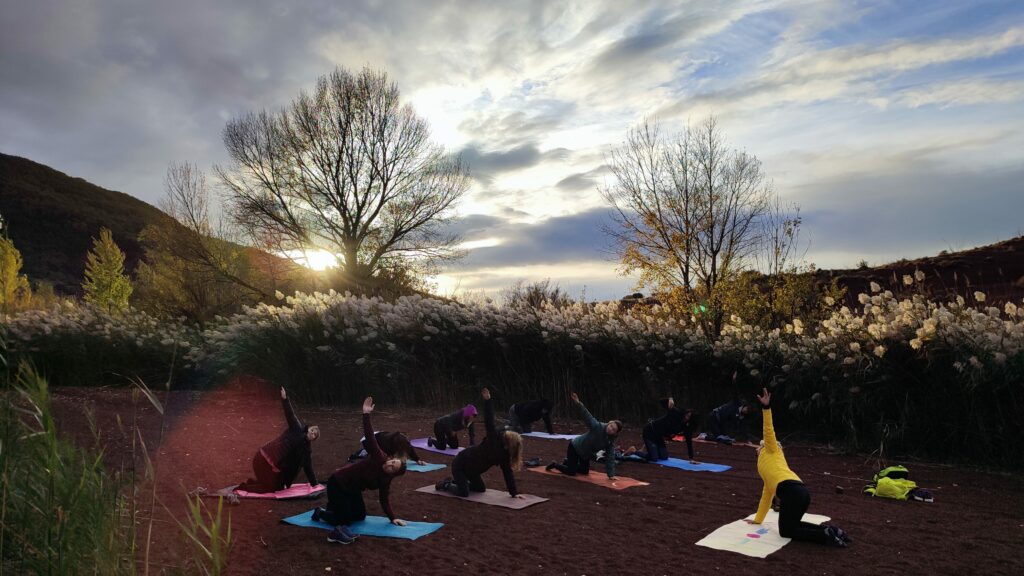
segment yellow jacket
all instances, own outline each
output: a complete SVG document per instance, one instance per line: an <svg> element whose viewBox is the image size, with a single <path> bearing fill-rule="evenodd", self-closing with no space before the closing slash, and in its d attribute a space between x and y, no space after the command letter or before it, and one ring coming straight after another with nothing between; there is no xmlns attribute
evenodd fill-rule
<svg viewBox="0 0 1024 576"><path fill-rule="evenodd" d="M762 495L754 521L755 525L762 523L770 508L779 483L788 480L801 481L799 477L789 468L784 455L776 439L773 427L771 408L765 408L763 412L763 434L764 444L758 456L758 471L764 483Z"/></svg>

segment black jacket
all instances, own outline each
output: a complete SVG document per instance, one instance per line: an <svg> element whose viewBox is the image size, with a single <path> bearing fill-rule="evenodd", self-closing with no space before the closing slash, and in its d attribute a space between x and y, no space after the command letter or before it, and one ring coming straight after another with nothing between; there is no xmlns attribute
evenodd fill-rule
<svg viewBox="0 0 1024 576"><path fill-rule="evenodd" d="M548 434L554 434L551 419L552 401L545 399L536 400L516 403L511 408L521 424L528 424L539 420L543 420Z"/></svg>
<svg viewBox="0 0 1024 576"><path fill-rule="evenodd" d="M680 434L684 436L688 448L689 459L693 460L692 436L694 420L692 413L689 423L685 419L686 411L676 407L668 408L668 398L660 400L661 406L666 409L666 413L659 418L650 420L643 430L643 439L662 440Z"/></svg>
<svg viewBox="0 0 1024 576"><path fill-rule="evenodd" d="M469 444L472 445L475 443L475 434L474 425L471 421L467 427L463 415L463 408L439 418L435 422L435 428L439 427L449 433L454 433L466 428L469 436Z"/></svg>
<svg viewBox="0 0 1024 576"><path fill-rule="evenodd" d="M513 471L509 462L509 454L505 447L501 436L496 429L493 408L491 400L484 400L484 416L486 432L486 436L479 445L469 447L458 454L452 464L453 470L460 469L468 476L478 476L482 474L493 466L497 466L501 468L508 492L513 496L518 495Z"/></svg>

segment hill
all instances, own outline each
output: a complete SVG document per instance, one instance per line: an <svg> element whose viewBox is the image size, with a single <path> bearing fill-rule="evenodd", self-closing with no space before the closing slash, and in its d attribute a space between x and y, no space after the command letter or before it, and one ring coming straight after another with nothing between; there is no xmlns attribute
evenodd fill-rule
<svg viewBox="0 0 1024 576"><path fill-rule="evenodd" d="M88 251L102 226L110 228L115 240L126 254L126 268L132 272L144 252L136 239L145 226L170 218L157 208L130 195L106 189L24 158L0 154L0 211L11 238L22 254L24 261L23 271L32 282L44 281L52 283L59 294L79 294Z"/></svg>
<svg viewBox="0 0 1024 576"><path fill-rule="evenodd" d="M847 287L849 297L854 298L860 292L868 293L871 281L888 288L901 285L903 275L912 275L918 270L925 274L924 285L933 298L943 300L960 295L967 296L976 291L983 291L987 297L986 301L992 303L1019 301L1024 295L1024 236L992 244L952 253L944 251L935 256L909 260L901 260L880 266L852 269L818 270L819 279L830 282L834 277L841 286Z"/></svg>

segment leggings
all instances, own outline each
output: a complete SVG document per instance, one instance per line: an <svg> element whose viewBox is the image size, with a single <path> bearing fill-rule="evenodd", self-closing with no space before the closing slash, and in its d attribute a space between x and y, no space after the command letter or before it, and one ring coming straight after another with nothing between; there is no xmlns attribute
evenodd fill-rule
<svg viewBox="0 0 1024 576"><path fill-rule="evenodd" d="M361 491L355 491L346 489L329 480L327 488L328 500L325 511L321 514L321 518L326 522L333 525L346 525L366 519L366 510Z"/></svg>
<svg viewBox="0 0 1024 576"><path fill-rule="evenodd" d="M436 441L436 446L440 449L450 448L451 449L456 449L459 447L458 434L450 430L439 421L434 424L434 430Z"/></svg>
<svg viewBox="0 0 1024 576"><path fill-rule="evenodd" d="M643 430L642 437L645 447L646 454L644 456L649 461L654 461L667 460L669 456L666 443L664 438L656 437L649 424Z"/></svg>
<svg viewBox="0 0 1024 576"><path fill-rule="evenodd" d="M576 451L571 442L568 445L566 459L562 464L555 464L553 468L557 469L562 473L566 475L573 476L578 474L585 475L589 475L590 460L582 458Z"/></svg>
<svg viewBox="0 0 1024 576"><path fill-rule="evenodd" d="M255 480L250 480L238 486L238 489L256 493L266 493L278 491L284 488L284 483L279 472L275 472L272 466L263 455L262 451L258 451L253 458L253 470L256 476Z"/></svg>
<svg viewBox="0 0 1024 576"><path fill-rule="evenodd" d="M458 454L453 462L452 466L453 472L453 481L447 490L461 497L468 497L470 492L486 492L486 487L480 474L467 474L464 469L462 457L466 452Z"/></svg>
<svg viewBox="0 0 1024 576"><path fill-rule="evenodd" d="M828 544L830 539L823 526L808 523L801 520L809 506L811 498L806 486L802 482L793 480L787 480L777 484L776 493L780 501L779 522L779 531L781 536L798 540L823 544Z"/></svg>

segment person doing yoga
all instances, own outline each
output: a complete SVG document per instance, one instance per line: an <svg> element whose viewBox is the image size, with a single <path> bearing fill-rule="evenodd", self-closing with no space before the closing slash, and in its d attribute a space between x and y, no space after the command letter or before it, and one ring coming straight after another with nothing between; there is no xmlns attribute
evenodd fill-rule
<svg viewBox="0 0 1024 576"><path fill-rule="evenodd" d="M395 517L390 504L389 497L390 485L393 479L405 473L406 469L405 462L397 458L389 458L381 449L372 428L371 415L374 408L372 397L367 397L362 405L364 434L368 444L367 448L368 456L356 462L347 464L334 472L327 483L328 502L325 508L316 508L313 513L313 520L326 522L336 527L328 536L328 541L333 543L350 544L356 537L347 526L352 523L366 519L366 510L362 492L366 490L377 490L381 507L391 523L400 526L405 526L406 522Z"/></svg>
<svg viewBox="0 0 1024 576"><path fill-rule="evenodd" d="M753 520L746 520L751 524L762 524L772 504L773 497L778 495L779 505L779 533L782 537L840 547L845 547L852 541L845 531L838 527L830 525L815 525L801 520L808 508L811 500L809 492L801 480L788 466L781 445L777 442L773 426L770 404L771 395L767 388L763 388L763 392L757 398L761 405L763 414L763 439L758 450L757 470L764 484L757 512Z"/></svg>
<svg viewBox="0 0 1024 576"><path fill-rule="evenodd" d="M317 481L311 458L311 443L319 437L319 426L305 426L297 417L285 390L281 386L280 395L288 428L276 438L259 449L253 458L252 464L255 477L238 486L239 490L262 493L274 492L290 487L294 481L300 468L304 470L310 486L317 486Z"/></svg>
<svg viewBox="0 0 1024 576"><path fill-rule="evenodd" d="M585 475L589 474L590 461L598 451L604 450L606 454L615 454L614 443L622 428L622 423L618 420L612 420L606 423L601 422L594 418L579 399L578 395L574 392L571 397L588 429L586 433L575 437L568 443L566 459L561 464L551 463L545 468L549 471L556 470L564 474L572 476L578 474ZM603 459L608 478L613 481L617 480L615 473L616 459L612 457Z"/></svg>
<svg viewBox="0 0 1024 576"><path fill-rule="evenodd" d="M512 498L525 498L517 490L513 471L522 468L522 440L520 434L511 430L497 431L495 424L495 420L490 391L485 387L481 393L484 403L484 420L486 435L480 444L467 448L456 456L452 464L453 476L444 479L436 484L436 489L451 492L457 496L466 497L472 492L486 492L486 487L482 479L482 474L492 467L497 465L501 468L507 490Z"/></svg>

